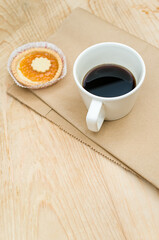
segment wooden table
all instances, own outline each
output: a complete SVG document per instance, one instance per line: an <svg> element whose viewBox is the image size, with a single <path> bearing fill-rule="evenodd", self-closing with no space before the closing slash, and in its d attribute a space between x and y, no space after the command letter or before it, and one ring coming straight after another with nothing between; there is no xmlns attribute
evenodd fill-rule
<svg viewBox="0 0 159 240"><path fill-rule="evenodd" d="M154 45L159 47L159 1L155 0L97 0L64 0L19 0L6 1L0 0L0 57L1 61L0 102L0 240L42 240L46 239L65 240L96 240L159 240L159 192L154 187L94 152L89 148L71 137L52 124L10 97L6 95L6 88L11 82L8 77L6 66L8 56L15 47L30 41L38 41L47 39L60 25L73 9L79 6Z"/></svg>

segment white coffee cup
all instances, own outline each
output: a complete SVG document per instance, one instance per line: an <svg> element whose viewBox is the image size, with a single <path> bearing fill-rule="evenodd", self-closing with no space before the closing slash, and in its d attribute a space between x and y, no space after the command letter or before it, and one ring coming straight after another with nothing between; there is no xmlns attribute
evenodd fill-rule
<svg viewBox="0 0 159 240"><path fill-rule="evenodd" d="M138 93L144 80L146 71L144 62L141 56L132 48L126 45L120 43L112 42L104 42L92 46L84 50L76 59L73 67L73 71L74 79L88 111L86 118L86 122L89 130L96 132L100 130L104 120L116 120L121 118L125 116L130 112L133 107ZM91 69L102 64L116 64L122 66L126 68L134 75L136 82L136 87L131 91L123 95L116 97L100 97L90 93L84 89L82 85L83 79L87 72Z"/></svg>

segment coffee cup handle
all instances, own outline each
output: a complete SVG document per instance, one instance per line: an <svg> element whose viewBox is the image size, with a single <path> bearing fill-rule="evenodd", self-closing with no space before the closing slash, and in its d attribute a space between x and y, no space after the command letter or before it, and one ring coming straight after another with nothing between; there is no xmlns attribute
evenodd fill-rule
<svg viewBox="0 0 159 240"><path fill-rule="evenodd" d="M92 100L90 105L88 111L86 118L86 121L88 129L94 132L98 132L100 129L102 125L105 118L105 110L102 102L96 100Z"/></svg>

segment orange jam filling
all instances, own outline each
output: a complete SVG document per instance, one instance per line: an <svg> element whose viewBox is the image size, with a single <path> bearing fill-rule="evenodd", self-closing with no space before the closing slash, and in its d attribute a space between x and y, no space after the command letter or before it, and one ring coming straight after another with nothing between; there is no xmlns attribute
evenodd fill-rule
<svg viewBox="0 0 159 240"><path fill-rule="evenodd" d="M32 81L46 81L46 82L51 80L55 75L58 69L58 62L57 60L51 53L41 52L36 51L36 52L31 53L25 56L20 63L19 68L19 69L23 74L25 77ZM40 58L41 57L46 58L49 60L50 60L51 65L49 69L45 72L38 72L34 70L33 69L31 65L33 60L36 58Z"/></svg>

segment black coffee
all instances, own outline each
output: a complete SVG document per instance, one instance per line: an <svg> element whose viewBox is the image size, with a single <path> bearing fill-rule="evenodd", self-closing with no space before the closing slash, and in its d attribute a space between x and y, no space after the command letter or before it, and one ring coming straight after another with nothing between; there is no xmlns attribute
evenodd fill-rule
<svg viewBox="0 0 159 240"><path fill-rule="evenodd" d="M136 84L135 78L134 77L132 73L127 69L121 66L113 64L102 64L104 65L97 66L89 71L85 76L83 80L83 87L89 92L95 95L103 97L115 97L123 95L129 92L135 88Z"/></svg>

